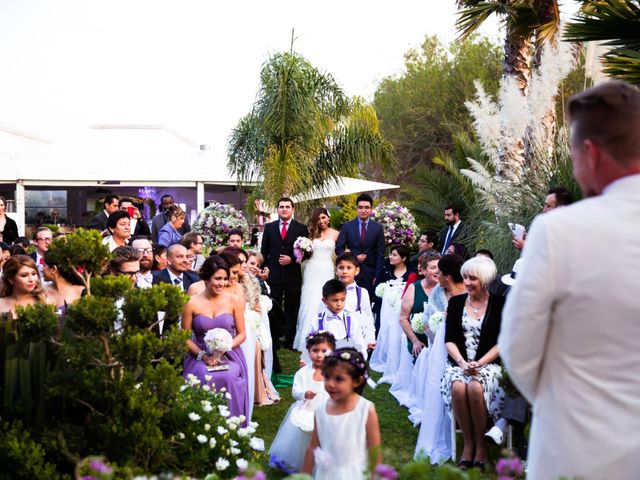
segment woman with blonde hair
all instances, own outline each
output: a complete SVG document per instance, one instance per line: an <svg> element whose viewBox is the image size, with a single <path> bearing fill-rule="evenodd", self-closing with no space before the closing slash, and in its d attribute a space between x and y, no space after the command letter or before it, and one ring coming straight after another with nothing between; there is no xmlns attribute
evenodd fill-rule
<svg viewBox="0 0 640 480"><path fill-rule="evenodd" d="M39 303L45 303L46 299L46 295L35 263L31 257L24 255L16 255L9 258L3 266L2 277L2 284L0 288L0 313L10 312L14 317L16 312L16 307L22 307Z"/></svg>

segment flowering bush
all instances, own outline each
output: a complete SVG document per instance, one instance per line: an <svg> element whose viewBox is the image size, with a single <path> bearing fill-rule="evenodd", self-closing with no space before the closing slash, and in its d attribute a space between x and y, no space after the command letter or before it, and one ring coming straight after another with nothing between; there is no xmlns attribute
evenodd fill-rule
<svg viewBox="0 0 640 480"><path fill-rule="evenodd" d="M313 252L313 242L309 238L305 237L298 237L294 243L293 250L294 255L297 263L301 263L304 260L310 258Z"/></svg>
<svg viewBox="0 0 640 480"><path fill-rule="evenodd" d="M425 334L425 327L426 325L424 319L424 314L421 312L411 315L411 327L413 331L421 334Z"/></svg>
<svg viewBox="0 0 640 480"><path fill-rule="evenodd" d="M413 216L408 209L396 202L380 203L372 212L373 218L382 225L384 233L385 241L387 245L401 245L412 246L416 239L418 229Z"/></svg>
<svg viewBox="0 0 640 480"><path fill-rule="evenodd" d="M444 322L446 317L446 312L436 312L432 314L428 321L428 326L430 331L435 335L440 327Z"/></svg>
<svg viewBox="0 0 640 480"><path fill-rule="evenodd" d="M235 228L240 229L244 232L248 232L248 223L242 212L231 205L214 202L199 213L192 226L193 230L203 235L205 245L212 247L222 246L226 243L228 232Z"/></svg>
<svg viewBox="0 0 640 480"><path fill-rule="evenodd" d="M260 454L265 448L263 440L253 435L258 425L251 421L247 427L240 426L245 420L244 416L237 417L231 416L227 404L230 395L223 387L217 392L208 385L201 385L197 377L190 375L187 383L181 387L179 396L168 416L169 428L175 432L172 441L175 448L175 457L180 460L180 469L192 475L203 476L213 472L220 478L231 478L245 471L251 463L258 461Z"/></svg>

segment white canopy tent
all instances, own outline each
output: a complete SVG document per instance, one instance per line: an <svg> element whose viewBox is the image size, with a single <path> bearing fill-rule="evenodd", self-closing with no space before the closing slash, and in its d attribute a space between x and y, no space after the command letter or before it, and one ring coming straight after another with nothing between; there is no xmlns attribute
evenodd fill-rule
<svg viewBox="0 0 640 480"><path fill-rule="evenodd" d="M331 182L323 189L314 189L308 192L294 196L292 199L295 203L323 198L328 198L370 191L395 189L400 187L395 185L361 179L344 177L340 177L339 179Z"/></svg>

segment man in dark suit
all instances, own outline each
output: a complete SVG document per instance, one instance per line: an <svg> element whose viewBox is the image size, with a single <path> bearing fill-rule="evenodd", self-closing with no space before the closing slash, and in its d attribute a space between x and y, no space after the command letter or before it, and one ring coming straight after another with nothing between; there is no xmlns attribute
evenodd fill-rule
<svg viewBox="0 0 640 480"><path fill-rule="evenodd" d="M347 222L343 225L336 243L336 254L341 255L347 249L357 256L360 266L360 274L355 278L358 285L367 289L373 299L374 292L373 288L377 279L381 278L384 259L385 240L382 225L370 218L373 207L373 200L370 195L363 193L356 198L358 218Z"/></svg>
<svg viewBox="0 0 640 480"><path fill-rule="evenodd" d="M280 305L284 302L284 310L287 325L279 326L281 331L274 335L274 339L284 335L286 348L292 348L295 333L301 294L302 278L300 265L295 261L293 250L294 243L298 237L308 237L307 227L293 219L294 205L290 198L281 198L278 202L278 212L279 220L266 224L263 233L261 248L261 252L264 258L264 264L269 270L268 284L271 288L271 297Z"/></svg>
<svg viewBox="0 0 640 480"><path fill-rule="evenodd" d="M94 229L101 231L105 231L108 217L113 213L118 210L119 206L119 199L117 195L109 194L105 197L103 204L104 210L92 218L89 224L89 228Z"/></svg>
<svg viewBox="0 0 640 480"><path fill-rule="evenodd" d="M187 250L182 244L172 244L167 250L167 268L153 274L153 285L161 283L168 283L176 286L187 292L191 284L197 282L199 279L195 273L189 271L191 263L187 256Z"/></svg>
<svg viewBox="0 0 640 480"><path fill-rule="evenodd" d="M145 220L143 219L139 209L133 204L133 200L129 198L123 198L119 200L119 209L128 213L131 219L131 227L132 237L146 237L151 238L151 232L149 227Z"/></svg>
<svg viewBox="0 0 640 480"><path fill-rule="evenodd" d="M444 211L444 219L447 225L440 231L438 244L440 249L440 254L445 254L448 247L453 243L460 243L467 247L469 232L468 227L460 218L461 211L459 207L454 205L448 205Z"/></svg>
<svg viewBox="0 0 640 480"><path fill-rule="evenodd" d="M48 227L38 227L36 234L36 248L34 252L30 254L30 256L36 264L41 279L43 279L44 255L48 250L53 239L53 233Z"/></svg>

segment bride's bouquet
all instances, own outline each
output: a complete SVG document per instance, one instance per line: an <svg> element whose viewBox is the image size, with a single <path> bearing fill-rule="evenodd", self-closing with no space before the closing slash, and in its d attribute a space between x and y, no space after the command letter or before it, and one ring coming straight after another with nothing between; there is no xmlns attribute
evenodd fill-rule
<svg viewBox="0 0 640 480"><path fill-rule="evenodd" d="M297 263L301 263L301 262L310 258L313 252L313 241L306 237L298 237L294 243L293 252Z"/></svg>

